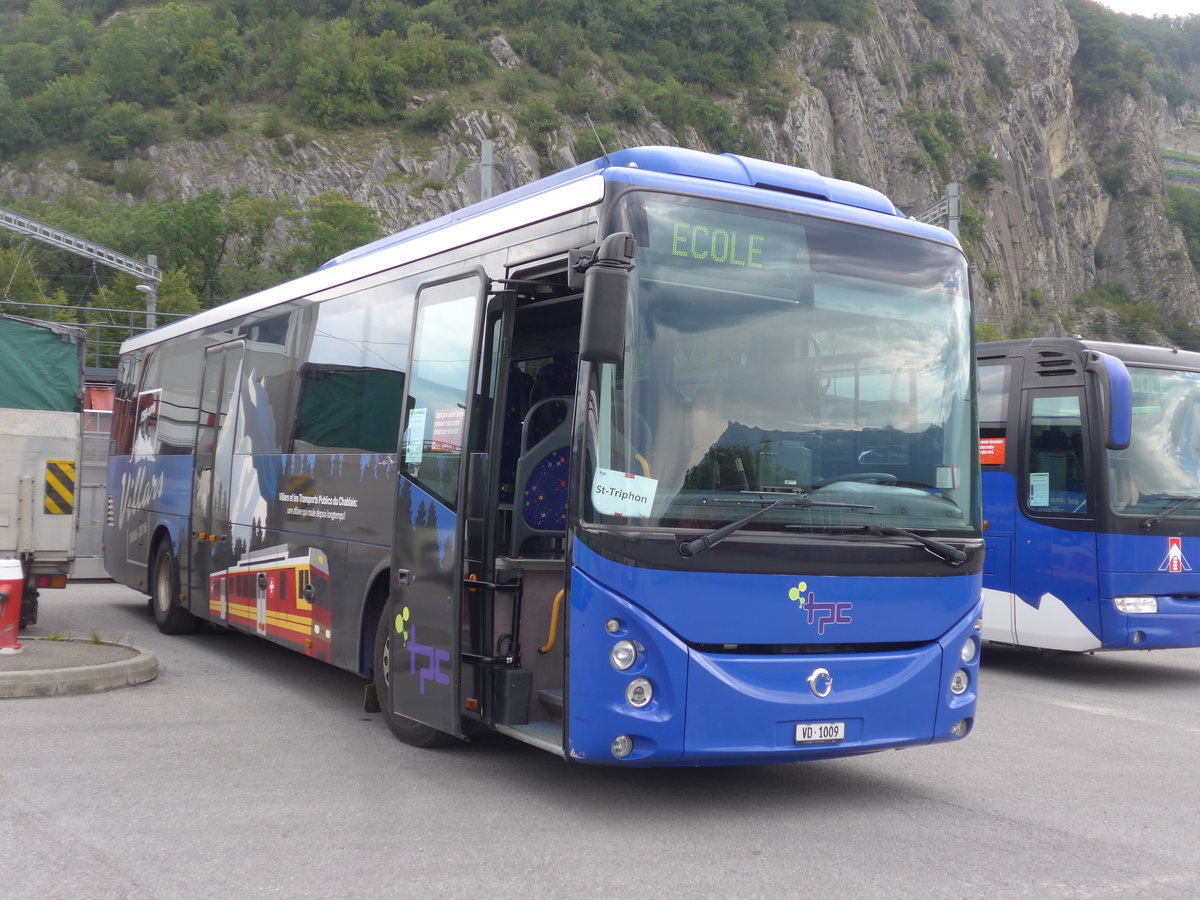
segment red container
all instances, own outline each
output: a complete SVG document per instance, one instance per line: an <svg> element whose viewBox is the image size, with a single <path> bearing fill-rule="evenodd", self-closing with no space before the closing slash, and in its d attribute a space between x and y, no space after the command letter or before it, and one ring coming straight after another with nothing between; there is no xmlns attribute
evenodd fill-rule
<svg viewBox="0 0 1200 900"><path fill-rule="evenodd" d="M21 652L23 648L17 641L22 601L23 573L19 559L0 559L0 654L13 654Z"/></svg>

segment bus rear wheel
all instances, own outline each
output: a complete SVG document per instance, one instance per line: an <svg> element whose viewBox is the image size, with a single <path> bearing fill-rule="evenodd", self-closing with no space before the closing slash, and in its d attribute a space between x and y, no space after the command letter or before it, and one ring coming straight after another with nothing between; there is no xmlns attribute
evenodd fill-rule
<svg viewBox="0 0 1200 900"><path fill-rule="evenodd" d="M176 599L179 594L178 574L168 541L163 541L158 547L155 555L151 585L151 607L157 626L162 633L174 635L193 633L199 621L192 614L178 605Z"/></svg>
<svg viewBox="0 0 1200 900"><path fill-rule="evenodd" d="M450 745L459 742L454 736L395 713L391 710L391 698L389 689L391 668L393 663L391 635L394 630L394 615L391 604L386 604L376 631L374 655L373 678L381 712L389 728L396 737L410 745L422 748L431 748Z"/></svg>

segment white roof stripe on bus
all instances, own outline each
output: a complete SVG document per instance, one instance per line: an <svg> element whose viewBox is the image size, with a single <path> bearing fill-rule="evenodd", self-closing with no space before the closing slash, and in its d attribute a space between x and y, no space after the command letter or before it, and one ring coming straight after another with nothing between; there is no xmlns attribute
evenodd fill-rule
<svg viewBox="0 0 1200 900"><path fill-rule="evenodd" d="M127 339L120 348L122 354L230 320L234 320L281 303L306 296L446 250L465 245L529 224L579 209L598 202L603 195L604 178L600 172L593 172L579 179L464 218L415 236L410 240L400 240L376 251L314 272ZM456 214L462 215L469 207Z"/></svg>

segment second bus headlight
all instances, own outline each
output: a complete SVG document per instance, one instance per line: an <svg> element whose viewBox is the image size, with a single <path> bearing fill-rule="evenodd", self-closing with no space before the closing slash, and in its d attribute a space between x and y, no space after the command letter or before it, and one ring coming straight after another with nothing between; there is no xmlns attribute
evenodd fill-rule
<svg viewBox="0 0 1200 900"><path fill-rule="evenodd" d="M610 661L614 668L620 671L628 670L635 662L637 658L637 647L631 640L622 640L614 644L610 652Z"/></svg>
<svg viewBox="0 0 1200 900"><path fill-rule="evenodd" d="M1127 614L1153 614L1158 612L1157 598L1153 596L1126 596L1124 597L1114 597L1113 602L1118 611Z"/></svg>
<svg viewBox="0 0 1200 900"><path fill-rule="evenodd" d="M976 656L978 649L978 645L973 637L968 637L963 644L960 653L960 657L963 663L970 663Z"/></svg>

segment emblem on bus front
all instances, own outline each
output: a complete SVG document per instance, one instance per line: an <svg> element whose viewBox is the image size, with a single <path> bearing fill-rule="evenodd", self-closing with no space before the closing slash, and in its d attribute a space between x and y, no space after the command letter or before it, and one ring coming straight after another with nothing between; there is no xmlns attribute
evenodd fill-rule
<svg viewBox="0 0 1200 900"><path fill-rule="evenodd" d="M828 697L831 692L833 683L833 678L830 672L824 667L818 667L808 676L806 680L812 693L817 697L822 699Z"/></svg>
<svg viewBox="0 0 1200 900"><path fill-rule="evenodd" d="M802 581L797 585L789 590L789 599L797 604L807 615L807 624L816 626L818 636L823 636L826 626L833 625L852 624L851 611L852 603L848 601L836 602L820 602L816 600L815 591L809 591L806 581Z"/></svg>
<svg viewBox="0 0 1200 900"><path fill-rule="evenodd" d="M1180 573L1186 571L1191 571L1191 567L1182 551L1181 538L1172 536L1169 540L1168 553L1158 568L1159 572Z"/></svg>

